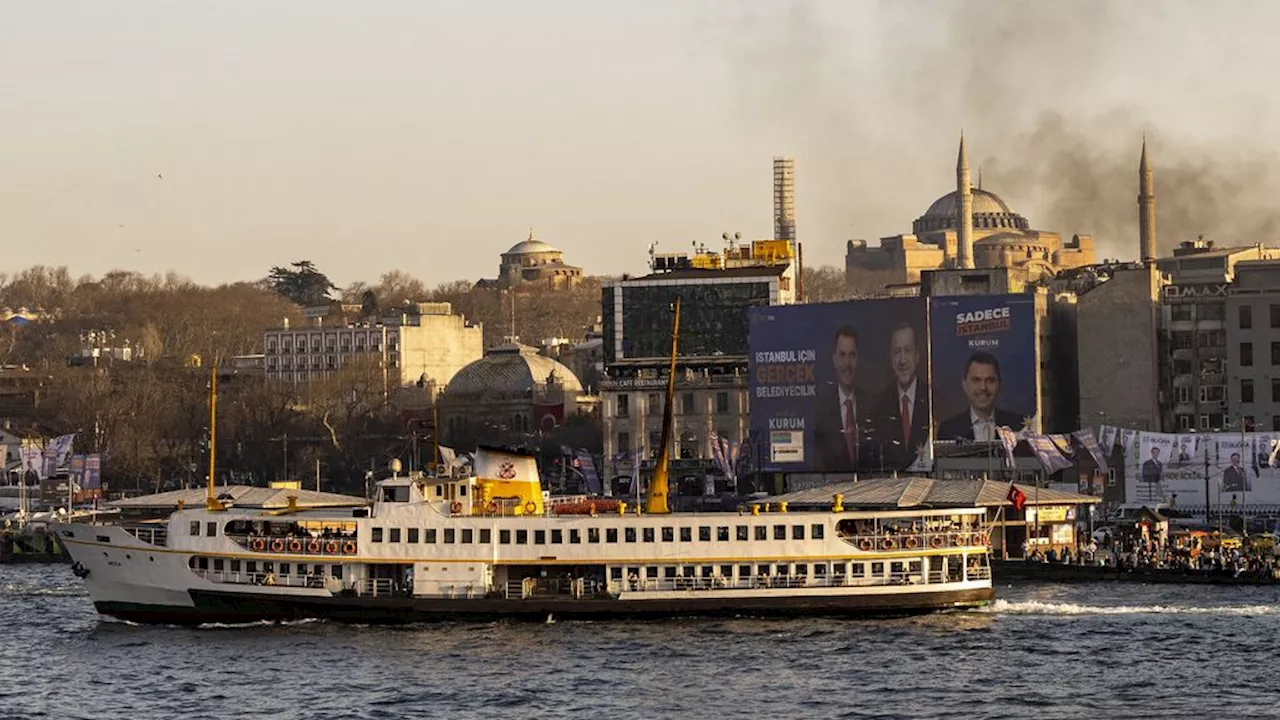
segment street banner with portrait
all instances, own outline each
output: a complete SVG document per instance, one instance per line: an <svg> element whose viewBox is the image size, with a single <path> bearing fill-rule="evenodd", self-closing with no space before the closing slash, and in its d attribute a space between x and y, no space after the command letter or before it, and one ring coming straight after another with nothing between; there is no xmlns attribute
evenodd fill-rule
<svg viewBox="0 0 1280 720"><path fill-rule="evenodd" d="M818 304L760 307L750 310L749 354L751 430L765 442L761 460L763 470L797 472L872 472L900 470L921 466L929 455L931 406L926 300L922 298L893 298Z"/></svg>
<svg viewBox="0 0 1280 720"><path fill-rule="evenodd" d="M1119 430L1120 442L1123 452L1128 453L1134 449L1134 442L1137 437L1138 431L1130 429L1122 429Z"/></svg>
<svg viewBox="0 0 1280 720"><path fill-rule="evenodd" d="M1205 433L1170 435L1143 432L1138 447L1125 454L1126 503L1165 503L1183 506L1204 505L1207 484L1209 506L1237 504L1280 504L1280 469L1272 463L1272 455L1278 435L1274 433ZM1184 438L1193 437L1195 442L1187 442L1184 450Z"/></svg>
<svg viewBox="0 0 1280 720"><path fill-rule="evenodd" d="M1194 464L1197 454L1197 450L1200 436L1193 434L1178 434L1176 440L1176 450L1170 459L1170 464L1181 467Z"/></svg>
<svg viewBox="0 0 1280 720"><path fill-rule="evenodd" d="M1073 433L1073 437L1086 451L1093 460L1098 470L1105 474L1109 468L1106 454L1099 445L1094 435L1092 428L1084 428Z"/></svg>
<svg viewBox="0 0 1280 720"><path fill-rule="evenodd" d="M1046 475L1051 475L1072 466L1071 462L1063 455L1054 441L1048 435L1030 434L1025 439L1044 469Z"/></svg>
<svg viewBox="0 0 1280 720"><path fill-rule="evenodd" d="M996 441L996 428L1003 426L1016 431L1039 432L1037 319L1033 297L1024 295L985 295L935 298L930 301L930 335L932 380L936 439L945 442ZM1025 427L1030 417L1032 426Z"/></svg>
<svg viewBox="0 0 1280 720"><path fill-rule="evenodd" d="M1097 437L1099 446L1108 457L1113 450L1116 443L1117 427L1106 425L1101 425Z"/></svg>

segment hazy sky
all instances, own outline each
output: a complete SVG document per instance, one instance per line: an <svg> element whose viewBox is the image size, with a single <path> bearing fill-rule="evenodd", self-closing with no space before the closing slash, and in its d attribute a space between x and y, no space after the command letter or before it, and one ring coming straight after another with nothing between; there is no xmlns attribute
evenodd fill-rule
<svg viewBox="0 0 1280 720"><path fill-rule="evenodd" d="M796 156L798 230L809 264L842 264L845 240L903 233L932 200L953 187L956 136L962 126L985 183L1041 229L1095 233L1107 256L1136 255L1136 163L1143 131L1153 146L1162 246L1203 233L1232 242L1267 241L1275 223L1277 124L1274 72L1280 65L1280 44L1273 38L1280 6L1261 2L889 2L477 2L102 2L98 0L0 1L0 226L9 271L36 264L69 265L73 273L176 270L206 284L262 277L271 265L309 258L341 285L400 268L431 283L496 275L498 254L525 237L529 226L590 273L642 272L651 240L669 252L737 230L751 238L771 235L771 157Z"/></svg>

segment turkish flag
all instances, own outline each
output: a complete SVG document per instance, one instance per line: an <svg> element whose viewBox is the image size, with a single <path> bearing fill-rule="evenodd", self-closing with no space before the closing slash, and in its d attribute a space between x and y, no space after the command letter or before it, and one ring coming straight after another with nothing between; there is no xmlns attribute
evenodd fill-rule
<svg viewBox="0 0 1280 720"><path fill-rule="evenodd" d="M1011 484L1007 498L1013 505L1016 510L1021 510L1024 508L1026 501L1026 495L1015 485Z"/></svg>

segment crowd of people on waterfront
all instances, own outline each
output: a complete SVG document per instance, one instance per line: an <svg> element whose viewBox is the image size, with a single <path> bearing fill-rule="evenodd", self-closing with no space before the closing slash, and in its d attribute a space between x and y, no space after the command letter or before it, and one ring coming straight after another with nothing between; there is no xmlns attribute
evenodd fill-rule
<svg viewBox="0 0 1280 720"><path fill-rule="evenodd" d="M1028 546L1026 556L1030 561L1054 564L1111 568L1123 572L1162 572L1193 573L1259 580L1280 580L1280 556L1276 555L1274 546L1261 547L1241 542L1230 548L1220 541L1211 545L1198 536L1179 537L1171 539L1155 538L1144 535L1125 537L1104 533L1101 544L1092 537L1075 547L1049 547L1042 551L1038 546Z"/></svg>

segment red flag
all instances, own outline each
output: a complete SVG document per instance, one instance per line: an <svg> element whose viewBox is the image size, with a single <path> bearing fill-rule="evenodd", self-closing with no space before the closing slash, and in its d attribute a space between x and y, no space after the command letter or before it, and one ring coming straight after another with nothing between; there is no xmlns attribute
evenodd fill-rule
<svg viewBox="0 0 1280 720"><path fill-rule="evenodd" d="M1026 500L1026 495L1015 485L1011 484L1007 498L1013 505L1016 510L1021 510L1024 508Z"/></svg>

